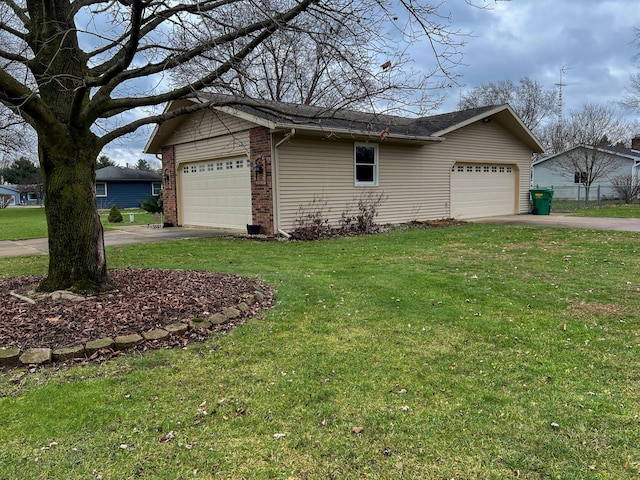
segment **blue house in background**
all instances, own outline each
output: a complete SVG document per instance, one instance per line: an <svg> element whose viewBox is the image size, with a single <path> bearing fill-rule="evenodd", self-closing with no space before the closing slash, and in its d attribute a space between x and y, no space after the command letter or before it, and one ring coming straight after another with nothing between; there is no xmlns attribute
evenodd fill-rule
<svg viewBox="0 0 640 480"><path fill-rule="evenodd" d="M9 205L42 205L43 203L42 184L24 185L0 184L0 194L9 195L13 198L9 203Z"/></svg>
<svg viewBox="0 0 640 480"><path fill-rule="evenodd" d="M12 201L9 202L9 205L20 205L20 192L17 186L8 184L0 184L0 194L9 195L12 197Z"/></svg>
<svg viewBox="0 0 640 480"><path fill-rule="evenodd" d="M100 209L107 209L115 205L119 208L139 208L141 202L147 199L148 195L155 196L160 196L162 185L162 179L161 175L155 172L151 172L115 166L109 166L96 170L96 195L97 207Z"/></svg>

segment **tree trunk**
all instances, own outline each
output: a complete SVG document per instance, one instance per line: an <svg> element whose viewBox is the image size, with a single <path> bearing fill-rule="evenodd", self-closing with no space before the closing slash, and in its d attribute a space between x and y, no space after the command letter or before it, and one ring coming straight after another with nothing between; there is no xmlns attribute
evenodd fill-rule
<svg viewBox="0 0 640 480"><path fill-rule="evenodd" d="M95 195L95 160L97 155L94 136L85 135L67 139L48 139L41 134L39 141L39 154L43 173L46 217L48 228L49 264L48 275L37 288L42 291L51 291L63 289L86 292L98 292L107 280L106 259L105 255L103 230L97 210Z"/></svg>

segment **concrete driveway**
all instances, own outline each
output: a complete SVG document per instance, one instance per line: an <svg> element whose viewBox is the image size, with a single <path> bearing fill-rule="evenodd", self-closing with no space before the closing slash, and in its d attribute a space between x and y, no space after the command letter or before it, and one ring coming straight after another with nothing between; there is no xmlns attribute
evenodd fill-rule
<svg viewBox="0 0 640 480"><path fill-rule="evenodd" d="M527 215L514 215L480 218L468 221L478 223L542 226L624 231L640 232L640 218L611 218L575 217L558 214L544 215ZM160 228L152 228L145 226L123 226L104 233L106 246L148 243L196 238L238 236L247 233L240 230L182 227ZM10 257L32 255L42 255L48 253L48 242L46 238L15 241L0 241L0 257Z"/></svg>
<svg viewBox="0 0 640 480"><path fill-rule="evenodd" d="M122 226L104 233L105 245L108 246L147 243L198 238L233 236L237 236L247 232L239 230L225 229L195 228L176 227L166 228L153 228L145 226ZM30 255L39 255L48 254L48 240L44 238L13 241L0 241L0 257L10 257Z"/></svg>
<svg viewBox="0 0 640 480"><path fill-rule="evenodd" d="M474 219L468 221L476 223L487 223L519 225L561 227L606 230L640 232L640 218L615 218L583 217L571 216L553 213L549 215L534 215L530 214L518 215L512 215Z"/></svg>

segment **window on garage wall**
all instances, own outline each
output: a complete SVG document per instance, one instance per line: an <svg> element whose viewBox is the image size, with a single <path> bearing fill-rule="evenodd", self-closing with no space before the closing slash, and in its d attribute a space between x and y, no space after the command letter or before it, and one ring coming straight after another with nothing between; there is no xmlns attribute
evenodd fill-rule
<svg viewBox="0 0 640 480"><path fill-rule="evenodd" d="M356 143L354 150L354 161L355 183L356 186L378 186L378 144Z"/></svg>

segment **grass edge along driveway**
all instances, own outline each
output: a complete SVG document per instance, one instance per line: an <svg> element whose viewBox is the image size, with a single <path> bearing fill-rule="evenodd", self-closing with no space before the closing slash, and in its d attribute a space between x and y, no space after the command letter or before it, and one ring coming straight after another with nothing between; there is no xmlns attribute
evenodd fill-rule
<svg viewBox="0 0 640 480"><path fill-rule="evenodd" d="M311 243L256 242L238 239L211 239L108 248L109 267L203 269L258 276L277 288L277 304L272 311L229 333L184 350L162 350L127 356L104 365L1 374L0 478L245 478L249 479L444 478L627 478L640 474L639 323L639 236L632 233L469 224L457 227L408 231ZM46 258L0 259L1 274L45 273Z"/></svg>

